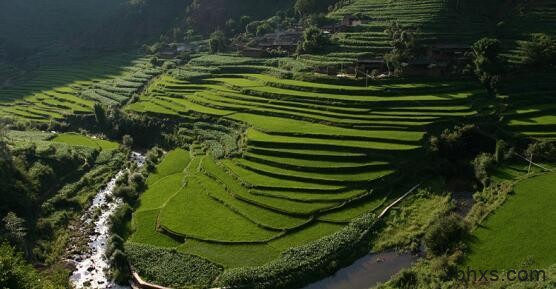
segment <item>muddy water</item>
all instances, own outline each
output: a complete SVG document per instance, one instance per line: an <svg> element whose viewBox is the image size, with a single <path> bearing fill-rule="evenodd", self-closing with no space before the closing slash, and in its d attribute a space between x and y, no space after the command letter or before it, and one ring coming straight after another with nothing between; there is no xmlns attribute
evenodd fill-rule
<svg viewBox="0 0 556 289"><path fill-rule="evenodd" d="M369 289L390 279L394 275L405 268L409 268L418 258L410 254L400 254L393 252L385 252L383 253L371 254L361 258L351 265L338 271L335 275L329 277L305 287L304 289Z"/></svg>

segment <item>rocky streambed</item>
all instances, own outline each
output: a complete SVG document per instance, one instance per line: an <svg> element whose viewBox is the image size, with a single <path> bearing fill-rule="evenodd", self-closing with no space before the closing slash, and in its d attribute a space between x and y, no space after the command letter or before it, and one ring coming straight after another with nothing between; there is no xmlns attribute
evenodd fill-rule
<svg viewBox="0 0 556 289"><path fill-rule="evenodd" d="M75 268L70 278L72 284L76 289L85 288L106 288L119 289L130 288L125 286L120 286L114 283L109 276L110 270L109 259L105 256L108 248L108 241L110 237L110 218L124 201L113 196L116 185L116 180L123 174L126 169L123 169L114 176L100 192L94 198L92 204L87 210L81 218L80 224L81 228L74 228L85 233L88 241L87 246L87 250L82 251L74 249L72 256L69 261ZM141 167L144 163L144 159L143 155L133 152L131 158Z"/></svg>

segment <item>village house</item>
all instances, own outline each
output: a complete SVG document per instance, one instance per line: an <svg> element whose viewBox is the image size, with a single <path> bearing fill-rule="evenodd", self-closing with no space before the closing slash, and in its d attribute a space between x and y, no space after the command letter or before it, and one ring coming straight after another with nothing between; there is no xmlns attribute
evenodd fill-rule
<svg viewBox="0 0 556 289"><path fill-rule="evenodd" d="M268 52L265 50L260 48L256 48L244 46L239 48L240 55L245 56L243 57L261 58L266 57L268 56Z"/></svg>
<svg viewBox="0 0 556 289"><path fill-rule="evenodd" d="M471 47L469 45L459 44L436 44L431 46L427 50L427 56L432 59L436 61L453 61L457 60L464 59L467 52L471 51Z"/></svg>
<svg viewBox="0 0 556 289"><path fill-rule="evenodd" d="M387 66L385 60L382 58L360 58L356 60L355 66L358 72L358 76L364 76L364 72L365 73L367 74L373 72L371 71L376 71L380 73L383 72L387 71Z"/></svg>
<svg viewBox="0 0 556 289"><path fill-rule="evenodd" d="M273 33L269 33L262 36L257 39L257 44L256 48L263 49L267 51L274 50L282 50L286 51L290 53L295 52L301 40L303 35L301 31L290 30L292 31L285 31Z"/></svg>
<svg viewBox="0 0 556 289"><path fill-rule="evenodd" d="M176 46L167 46L162 48L158 51L157 56L158 57L162 59L171 59L175 58L178 54L178 52Z"/></svg>
<svg viewBox="0 0 556 289"><path fill-rule="evenodd" d="M362 19L353 15L352 15L349 14L344 16L342 22L341 21L342 26L347 27L355 27L360 26L369 22L370 21L366 19Z"/></svg>
<svg viewBox="0 0 556 289"><path fill-rule="evenodd" d="M437 64L429 58L425 57L424 58L420 58L412 60L406 63L402 63L403 71L403 76L418 76L439 77L444 75L447 73L446 66L442 64Z"/></svg>

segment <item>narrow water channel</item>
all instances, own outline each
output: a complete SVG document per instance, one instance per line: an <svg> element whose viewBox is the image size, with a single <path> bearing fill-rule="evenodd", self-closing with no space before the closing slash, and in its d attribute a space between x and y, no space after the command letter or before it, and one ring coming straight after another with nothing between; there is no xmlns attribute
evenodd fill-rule
<svg viewBox="0 0 556 289"><path fill-rule="evenodd" d="M395 252L384 252L382 253L376 253L367 255L361 258L351 265L340 270L335 274L305 287L304 289L369 289L381 283L388 281L394 275L405 268L409 268L418 258L411 254L399 254Z"/></svg>

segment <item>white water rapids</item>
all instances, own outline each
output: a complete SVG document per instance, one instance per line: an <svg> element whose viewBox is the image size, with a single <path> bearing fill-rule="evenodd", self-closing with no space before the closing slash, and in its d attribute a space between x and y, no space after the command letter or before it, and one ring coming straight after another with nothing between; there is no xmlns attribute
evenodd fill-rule
<svg viewBox="0 0 556 289"><path fill-rule="evenodd" d="M122 199L113 197L116 180L123 174L126 169L123 169L109 181L105 188L100 191L95 197L92 204L82 218L83 225L89 225L93 224L94 229L94 233L89 236L89 252L84 254L74 256L72 259L76 269L70 278L72 285L77 289L85 288L98 289L110 288L111 289L122 289L130 287L116 285L108 276L110 269L109 261L105 256L108 246L108 240L110 237L110 218L118 208L123 203ZM131 158L141 167L144 163L144 156L138 153L133 152ZM93 218L98 210L102 213L96 218Z"/></svg>

